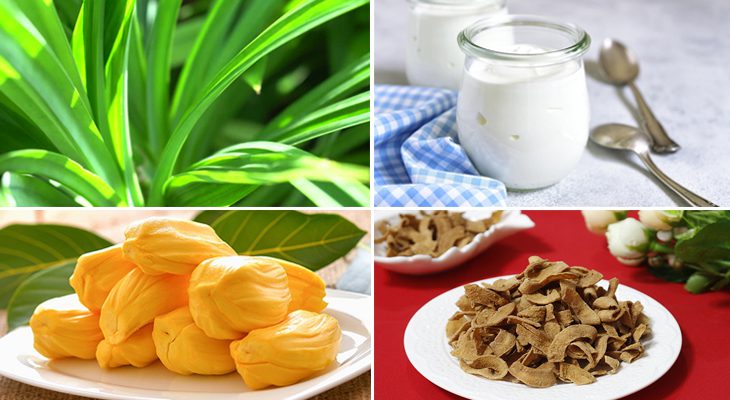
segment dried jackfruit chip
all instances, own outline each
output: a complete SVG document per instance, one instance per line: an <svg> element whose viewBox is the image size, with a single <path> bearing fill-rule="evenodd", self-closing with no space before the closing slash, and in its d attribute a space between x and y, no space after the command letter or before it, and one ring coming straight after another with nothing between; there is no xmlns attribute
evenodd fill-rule
<svg viewBox="0 0 730 400"><path fill-rule="evenodd" d="M407 214L401 214L399 222L392 227L388 221L380 221L374 226L380 235L375 238L375 243L386 243L386 256L409 256L421 254L437 257L454 247L462 247L472 242L475 236L484 232L500 221L502 215L502 211L496 211L488 218L474 221L465 219L463 213L441 210L428 213L422 211L419 215Z"/></svg>
<svg viewBox="0 0 730 400"><path fill-rule="evenodd" d="M581 385L593 383L597 376L616 373L621 362L631 362L643 354L644 348L641 340L651 332L648 318L642 313L643 307L639 302L619 301L615 296L619 281L613 278L606 289L596 285L603 276L598 272L581 267L571 267L561 262L552 262L533 256L523 272L511 278L498 280L491 284L469 284L464 286L464 295L455 303L459 309L446 323L446 336L452 352L465 372L491 379L501 379L540 388L554 385L560 381Z"/></svg>

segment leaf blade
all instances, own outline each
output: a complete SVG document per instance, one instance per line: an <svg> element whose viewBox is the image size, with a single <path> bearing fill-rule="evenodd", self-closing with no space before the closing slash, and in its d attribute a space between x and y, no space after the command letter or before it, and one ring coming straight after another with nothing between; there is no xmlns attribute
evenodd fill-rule
<svg viewBox="0 0 730 400"><path fill-rule="evenodd" d="M151 193L151 205L158 205L162 203L164 196L165 184L175 169L176 160L192 129L205 111L224 90L256 62L280 46L327 21L365 4L368 0L310 0L304 2L286 14L270 26L247 46L229 63L223 69L208 87L199 101L183 114L162 154L157 172L154 177Z"/></svg>
<svg viewBox="0 0 730 400"><path fill-rule="evenodd" d="M57 181L73 192L87 199L92 205L101 206L115 206L121 203L114 190L102 179L71 159L59 154L42 150L19 150L0 155L0 173L11 172L26 174L33 174Z"/></svg>
<svg viewBox="0 0 730 400"><path fill-rule="evenodd" d="M35 273L29 277L22 283L18 287L9 301L7 317L8 329L12 330L28 323L37 305L49 299L66 295L73 293L73 289L69 283L69 278L73 272L76 263L75 259Z"/></svg>
<svg viewBox="0 0 730 400"><path fill-rule="evenodd" d="M306 214L296 211L267 211L233 210L229 211L206 211L197 216L196 221L207 223L213 227L222 239L228 243L240 254L272 256L294 262L316 271L345 255L354 248L366 232L361 230L351 222L339 215L333 214Z"/></svg>
<svg viewBox="0 0 730 400"><path fill-rule="evenodd" d="M74 261L82 254L112 245L108 241L90 232L69 226L55 225L11 225L0 229L0 254L3 258L0 262L0 308L5 308L14 290L26 279L32 274L61 264Z"/></svg>

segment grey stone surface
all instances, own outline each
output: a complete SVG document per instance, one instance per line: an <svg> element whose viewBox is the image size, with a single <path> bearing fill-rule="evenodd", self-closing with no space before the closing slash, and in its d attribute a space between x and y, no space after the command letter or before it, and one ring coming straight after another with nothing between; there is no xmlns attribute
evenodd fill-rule
<svg viewBox="0 0 730 400"><path fill-rule="evenodd" d="M592 36L593 44L585 58L587 71L595 76L599 45L604 38L613 37L623 42L637 54L641 67L638 84L649 104L672 138L684 147L676 154L654 156L656 163L671 177L685 186L721 206L730 207L730 0L508 0L509 13L544 15L582 26ZM667 206L687 206L683 201L663 188L643 167L636 156L602 149L590 143L576 170L556 185L542 190L509 193L508 205L524 207L569 207L602 206L616 207ZM404 69L405 41L408 8L406 0L374 0L375 11L374 66L376 83L405 83ZM633 96L628 91L622 92L589 76L588 84L591 106L591 127L614 121L635 125Z"/></svg>

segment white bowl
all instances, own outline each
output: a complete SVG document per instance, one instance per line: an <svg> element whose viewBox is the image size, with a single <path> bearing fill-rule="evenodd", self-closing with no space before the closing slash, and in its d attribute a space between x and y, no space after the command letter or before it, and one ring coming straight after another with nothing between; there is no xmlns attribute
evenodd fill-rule
<svg viewBox="0 0 730 400"><path fill-rule="evenodd" d="M485 250L493 244L502 239L523 230L534 227L534 222L527 216L523 214L518 210L505 210L500 221L493 225L485 232L477 234L469 244L461 248L454 246L441 255L435 258L428 255L401 256L389 257L385 256L387 248L385 243L377 243L374 248L375 258L375 263L388 270L404 274L415 275L422 275L440 272L450 269L462 264ZM399 214L416 214L420 210L397 210L379 211L375 210L375 217L376 224L381 221L387 220L392 224L398 224ZM472 209L464 211L464 217L472 221L489 218L493 211L486 209ZM379 231L374 233L379 236Z"/></svg>

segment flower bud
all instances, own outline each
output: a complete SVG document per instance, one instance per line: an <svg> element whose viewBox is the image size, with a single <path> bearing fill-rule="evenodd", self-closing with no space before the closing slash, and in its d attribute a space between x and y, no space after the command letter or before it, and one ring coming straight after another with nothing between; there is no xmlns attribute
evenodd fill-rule
<svg viewBox="0 0 730 400"><path fill-rule="evenodd" d="M640 210L638 214L641 222L647 227L659 231L664 231L671 230L674 225L681 221L683 214L683 210L672 210L668 211L654 210Z"/></svg>
<svg viewBox="0 0 730 400"><path fill-rule="evenodd" d="M600 210L586 210L581 212L584 218L587 229L594 233L601 234L605 233L608 226L609 225L625 218L627 213L624 211Z"/></svg>
<svg viewBox="0 0 730 400"><path fill-rule="evenodd" d="M609 225L606 234L609 250L621 263L628 265L638 265L643 261L647 253L652 235L652 231L648 229L640 222L633 218L628 218L619 222Z"/></svg>

